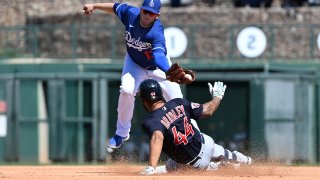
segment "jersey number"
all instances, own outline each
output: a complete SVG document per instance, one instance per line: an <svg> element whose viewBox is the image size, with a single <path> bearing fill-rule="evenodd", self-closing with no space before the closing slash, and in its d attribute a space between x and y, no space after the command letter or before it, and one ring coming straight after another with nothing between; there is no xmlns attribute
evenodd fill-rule
<svg viewBox="0 0 320 180"><path fill-rule="evenodd" d="M145 51L144 52L144 53L148 60L151 60L153 58L152 55L152 50L147 51L149 50Z"/></svg>
<svg viewBox="0 0 320 180"><path fill-rule="evenodd" d="M182 143L185 145L188 143L188 139L187 138L190 134L194 135L194 131L191 124L190 125L187 119L187 117L185 117L184 120L184 128L185 134L183 134L180 132L176 130L176 126L175 125L172 129L172 131L174 135L174 141L175 145L178 145Z"/></svg>

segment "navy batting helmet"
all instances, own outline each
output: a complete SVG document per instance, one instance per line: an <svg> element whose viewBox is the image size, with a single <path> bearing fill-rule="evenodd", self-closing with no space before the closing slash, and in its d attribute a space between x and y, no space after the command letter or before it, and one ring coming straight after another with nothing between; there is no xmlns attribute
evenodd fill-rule
<svg viewBox="0 0 320 180"><path fill-rule="evenodd" d="M156 80L152 79L148 79L141 82L141 83L138 90L138 94L137 95L141 97L143 99L149 101L155 101L162 100L163 98L162 90L159 83Z"/></svg>

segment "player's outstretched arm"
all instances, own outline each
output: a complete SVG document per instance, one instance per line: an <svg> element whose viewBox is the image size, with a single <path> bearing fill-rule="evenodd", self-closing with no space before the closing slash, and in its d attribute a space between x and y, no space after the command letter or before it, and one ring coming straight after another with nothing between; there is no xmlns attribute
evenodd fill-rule
<svg viewBox="0 0 320 180"><path fill-rule="evenodd" d="M210 82L209 84L208 82L209 90L209 91L212 96L212 100L204 104L203 105L203 111L201 117L201 118L205 118L210 117L215 113L224 95L226 89L226 85L223 84L223 82L218 82L220 81L216 82L215 83L213 87Z"/></svg>
<svg viewBox="0 0 320 180"><path fill-rule="evenodd" d="M163 143L163 138L164 140L163 133L160 131L154 131L152 135L150 141L149 149L150 149L149 159L148 166L145 168L143 173L142 174L146 175L150 175L155 173L155 170L161 154Z"/></svg>
<svg viewBox="0 0 320 180"><path fill-rule="evenodd" d="M114 14L113 7L114 3L94 3L92 4L85 4L83 8L83 13L88 15L92 14L93 11L97 9L105 12L110 14Z"/></svg>

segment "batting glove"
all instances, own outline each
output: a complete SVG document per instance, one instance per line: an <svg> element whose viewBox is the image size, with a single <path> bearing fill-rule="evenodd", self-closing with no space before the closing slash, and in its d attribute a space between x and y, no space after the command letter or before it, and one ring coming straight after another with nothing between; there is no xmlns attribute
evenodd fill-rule
<svg viewBox="0 0 320 180"><path fill-rule="evenodd" d="M221 100L223 97L226 89L226 85L222 84L224 83L219 81L217 82L215 82L213 87L210 82L209 84L208 82L209 90L209 91L213 98L216 97L220 98Z"/></svg>
<svg viewBox="0 0 320 180"><path fill-rule="evenodd" d="M147 166L141 174L144 175L151 175L155 173L155 168L154 168L151 166Z"/></svg>

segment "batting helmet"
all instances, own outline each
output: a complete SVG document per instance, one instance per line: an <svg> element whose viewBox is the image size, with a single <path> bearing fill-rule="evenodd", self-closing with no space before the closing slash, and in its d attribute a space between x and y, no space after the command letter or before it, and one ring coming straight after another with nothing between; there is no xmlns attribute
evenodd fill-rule
<svg viewBox="0 0 320 180"><path fill-rule="evenodd" d="M152 79L148 79L141 82L141 83L138 90L138 94L137 95L141 97L143 99L149 101L155 101L162 100L163 98L162 90L159 83L156 80Z"/></svg>

